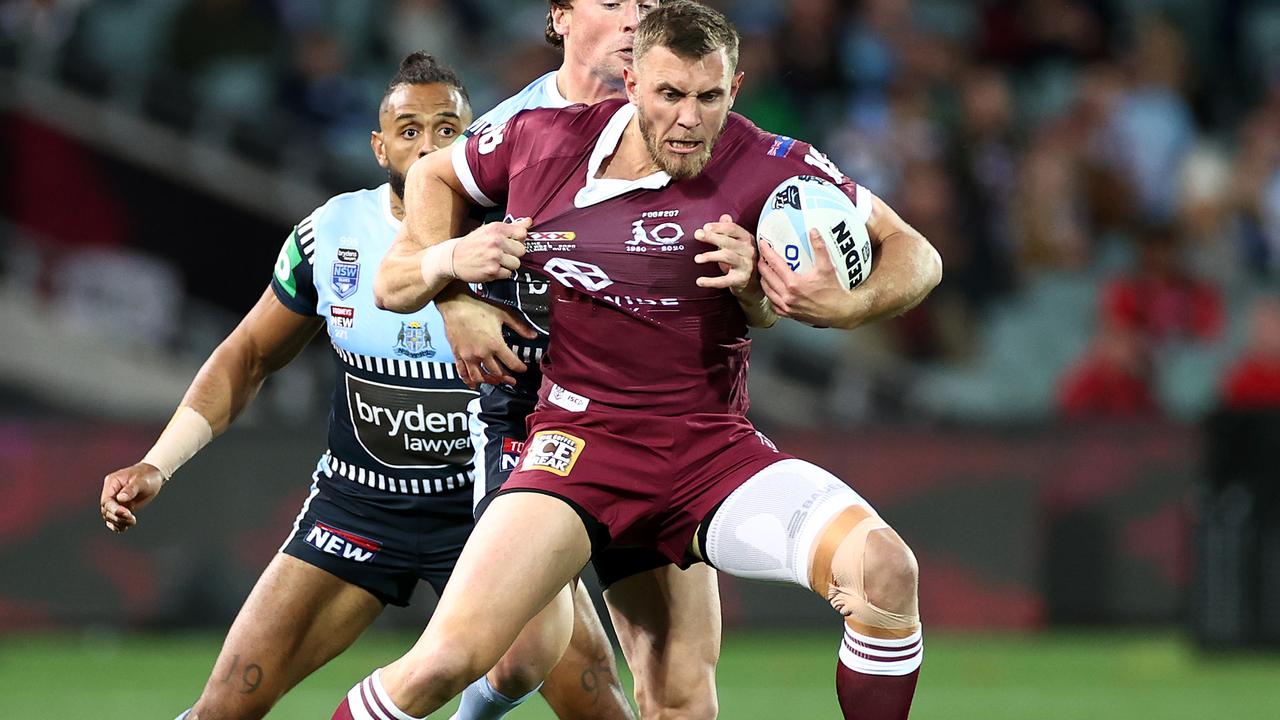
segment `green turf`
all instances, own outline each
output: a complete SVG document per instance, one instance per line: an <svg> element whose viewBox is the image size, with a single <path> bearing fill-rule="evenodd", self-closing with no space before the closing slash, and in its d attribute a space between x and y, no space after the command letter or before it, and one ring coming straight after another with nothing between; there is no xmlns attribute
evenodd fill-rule
<svg viewBox="0 0 1280 720"><path fill-rule="evenodd" d="M919 720L1073 720L1106 718L1148 720L1275 720L1280 717L1280 655L1200 657L1174 634L1053 634L1026 636L933 634L927 638L927 658L912 718ZM168 720L189 704L203 684L219 640L209 635L152 637L94 635L82 637L0 637L0 718L82 718L98 720L149 718ZM832 691L836 637L809 633L730 634L725 641L719 676L721 716L729 720L839 718ZM270 717L325 720L346 689L369 669L400 653L409 638L372 634L286 697ZM510 717L535 720L553 717L539 699Z"/></svg>

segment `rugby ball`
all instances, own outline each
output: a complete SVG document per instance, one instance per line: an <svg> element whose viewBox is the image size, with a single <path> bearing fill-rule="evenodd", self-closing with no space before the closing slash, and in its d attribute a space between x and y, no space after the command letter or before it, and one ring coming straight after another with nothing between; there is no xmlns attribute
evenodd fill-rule
<svg viewBox="0 0 1280 720"><path fill-rule="evenodd" d="M789 178L777 186L767 199L760 215L756 236L758 241L767 243L785 259L792 271L803 274L810 272L814 264L812 247L808 238L808 230L813 227L819 231L838 278L847 289L852 289L864 281L871 271L872 249L863 214L839 187L827 180L814 176L802 175Z"/></svg>

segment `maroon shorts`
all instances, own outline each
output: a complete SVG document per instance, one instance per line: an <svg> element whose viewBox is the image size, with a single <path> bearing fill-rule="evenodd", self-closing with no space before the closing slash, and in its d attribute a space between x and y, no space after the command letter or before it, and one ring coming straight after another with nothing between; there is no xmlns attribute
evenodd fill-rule
<svg viewBox="0 0 1280 720"><path fill-rule="evenodd" d="M541 404L529 418L529 436L517 467L500 491L536 491L562 498L586 516L590 533L593 520L608 537L592 537L597 548L603 543L654 548L683 569L694 561L685 553L699 525L730 493L763 468L791 456L781 452L744 417L725 414L693 414L675 417L591 410L574 413Z"/></svg>

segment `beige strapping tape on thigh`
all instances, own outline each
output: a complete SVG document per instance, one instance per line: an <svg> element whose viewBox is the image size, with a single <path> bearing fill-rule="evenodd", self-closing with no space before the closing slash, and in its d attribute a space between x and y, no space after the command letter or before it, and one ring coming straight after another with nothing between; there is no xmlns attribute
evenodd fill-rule
<svg viewBox="0 0 1280 720"><path fill-rule="evenodd" d="M811 566L811 588L824 595L836 610L846 617L870 627L891 630L913 629L919 625L919 614L905 615L889 612L870 603L865 592L863 572L867 541L870 532L890 528L881 518L858 506L852 506L827 525L814 556L815 563L821 561L826 549L838 541L838 546L829 555L829 562L821 568ZM834 569L842 565L853 568L851 577L834 578ZM860 516L860 520L847 531L848 522ZM815 578L826 579L825 583L814 582ZM849 511L861 510L860 515Z"/></svg>

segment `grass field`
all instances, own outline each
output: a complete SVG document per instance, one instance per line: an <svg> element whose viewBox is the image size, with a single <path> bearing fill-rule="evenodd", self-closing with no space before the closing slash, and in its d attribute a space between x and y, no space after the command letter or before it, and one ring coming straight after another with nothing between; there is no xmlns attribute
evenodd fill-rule
<svg viewBox="0 0 1280 720"><path fill-rule="evenodd" d="M1280 720L1280 655L1199 656L1177 635L1093 634L1052 634L1029 636L932 634L926 637L926 661L912 717L917 720L1052 720L1108 718L1146 720ZM192 701L203 684L220 639L209 635L170 636L0 637L0 719L65 718L102 720L144 718L169 720ZM728 720L840 718L832 691L836 639L829 635L805 633L752 633L726 636L719 674L721 717ZM410 638L372 634L286 697L271 718L325 720L348 687L372 668L399 654ZM540 698L510 716L530 720L553 718Z"/></svg>

